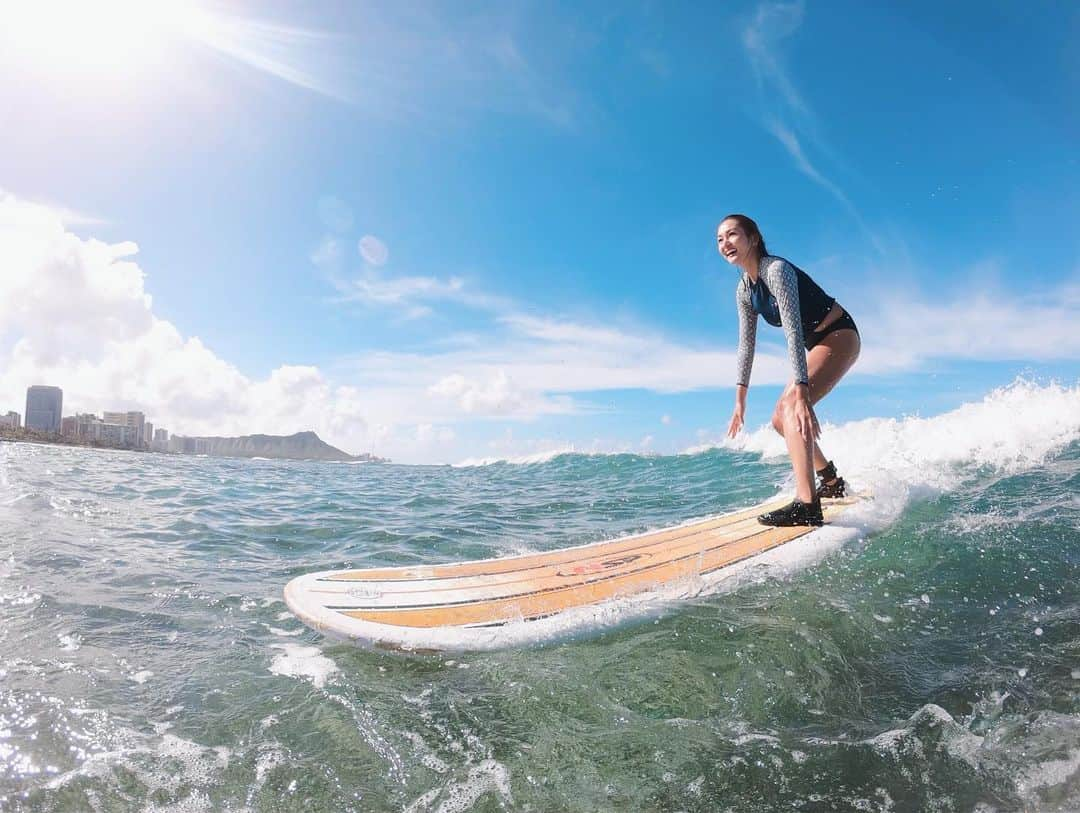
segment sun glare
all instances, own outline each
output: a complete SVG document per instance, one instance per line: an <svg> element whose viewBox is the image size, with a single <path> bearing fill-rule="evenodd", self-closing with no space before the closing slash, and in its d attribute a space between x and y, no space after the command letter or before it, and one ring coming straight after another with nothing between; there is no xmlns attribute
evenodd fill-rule
<svg viewBox="0 0 1080 813"><path fill-rule="evenodd" d="M0 70L12 73L111 89L117 82L140 81L147 76L178 71L181 46L199 46L281 80L337 98L348 98L329 71L311 67L325 61L331 35L211 10L212 0L0 0Z"/></svg>
<svg viewBox="0 0 1080 813"><path fill-rule="evenodd" d="M9 55L18 55L38 68L60 73L109 72L137 70L161 58L173 39L196 37L212 18L194 3L183 0L36 0L6 4L2 38Z"/></svg>

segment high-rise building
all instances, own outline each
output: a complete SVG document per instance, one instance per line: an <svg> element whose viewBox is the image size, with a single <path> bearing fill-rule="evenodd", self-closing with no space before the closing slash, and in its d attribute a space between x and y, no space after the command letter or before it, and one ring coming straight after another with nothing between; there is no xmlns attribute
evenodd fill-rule
<svg viewBox="0 0 1080 813"><path fill-rule="evenodd" d="M149 446L153 440L154 426L152 422L145 422L143 429L142 442L144 445Z"/></svg>
<svg viewBox="0 0 1080 813"><path fill-rule="evenodd" d="M139 411L117 412L109 412L107 411L103 413L104 422L108 424L118 424L128 426L132 431L128 436L130 442L141 441L144 431L145 417L143 412Z"/></svg>
<svg viewBox="0 0 1080 813"><path fill-rule="evenodd" d="M0 427L15 429L19 429L21 426L21 421L19 413L12 411L8 411L6 415L0 416Z"/></svg>
<svg viewBox="0 0 1080 813"><path fill-rule="evenodd" d="M60 433L66 437L77 437L78 433L78 418L75 416L67 416L62 418Z"/></svg>
<svg viewBox="0 0 1080 813"><path fill-rule="evenodd" d="M25 417L26 415L26 428L45 432L56 433L61 429L62 406L63 395L61 388L53 386L34 385L27 388Z"/></svg>
<svg viewBox="0 0 1080 813"><path fill-rule="evenodd" d="M168 430L164 428L159 428L154 431L154 442L167 443L169 436Z"/></svg>
<svg viewBox="0 0 1080 813"><path fill-rule="evenodd" d="M76 437L92 440L101 440L101 428L105 423L95 415L90 413L85 413L76 415Z"/></svg>
<svg viewBox="0 0 1080 813"><path fill-rule="evenodd" d="M137 431L126 425L106 422L99 425L100 434L99 439L104 442L114 445L125 446L130 446L137 445L140 439L134 432Z"/></svg>

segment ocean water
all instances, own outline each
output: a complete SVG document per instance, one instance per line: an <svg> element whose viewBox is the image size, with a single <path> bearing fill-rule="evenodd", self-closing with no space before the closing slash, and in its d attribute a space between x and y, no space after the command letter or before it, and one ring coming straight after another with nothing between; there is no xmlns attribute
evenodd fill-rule
<svg viewBox="0 0 1080 813"><path fill-rule="evenodd" d="M787 468L778 439L762 428L735 445L664 457L576 454L452 467L382 466L179 457L0 443L0 810L80 811L352 810L359 811L989 811L1080 810L1080 388L1019 383L944 415L826 425L825 444L845 475L874 499L843 533L806 538L769 565L751 566L717 591L636 610L591 633L574 632L493 652L411 656L364 650L321 638L287 613L281 589L291 577L316 569L462 560L596 541L751 505L786 487Z"/></svg>

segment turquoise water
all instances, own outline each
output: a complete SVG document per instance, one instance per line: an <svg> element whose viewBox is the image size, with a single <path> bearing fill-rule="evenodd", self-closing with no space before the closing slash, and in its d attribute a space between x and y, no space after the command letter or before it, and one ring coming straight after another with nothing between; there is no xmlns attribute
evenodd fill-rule
<svg viewBox="0 0 1080 813"><path fill-rule="evenodd" d="M377 466L176 457L19 444L0 446L0 810L715 811L1078 810L1080 795L1080 390L1020 385L943 416L825 427L840 467L874 494L874 508L841 540L780 570L753 571L722 592L664 605L610 629L488 653L406 656L362 650L323 639L289 616L280 593L289 578L314 569L470 559L599 540L749 505L774 494L788 473L775 441L763 429L736 447L666 457L562 455L543 460L462 467Z"/></svg>

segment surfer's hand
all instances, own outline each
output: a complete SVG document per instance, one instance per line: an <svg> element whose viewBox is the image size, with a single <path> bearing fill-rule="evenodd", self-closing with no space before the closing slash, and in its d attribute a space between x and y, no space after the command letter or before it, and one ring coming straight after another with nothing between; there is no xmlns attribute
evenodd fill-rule
<svg viewBox="0 0 1080 813"><path fill-rule="evenodd" d="M792 412L800 435L805 439L818 439L821 433L820 426L812 405L808 396L808 391L805 386L797 385L795 389Z"/></svg>
<svg viewBox="0 0 1080 813"><path fill-rule="evenodd" d="M730 421L727 433L728 438L734 438L744 425L744 408L740 406L736 406Z"/></svg>

